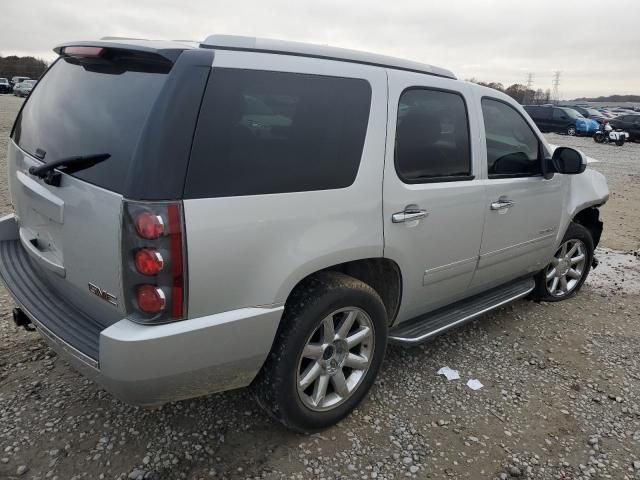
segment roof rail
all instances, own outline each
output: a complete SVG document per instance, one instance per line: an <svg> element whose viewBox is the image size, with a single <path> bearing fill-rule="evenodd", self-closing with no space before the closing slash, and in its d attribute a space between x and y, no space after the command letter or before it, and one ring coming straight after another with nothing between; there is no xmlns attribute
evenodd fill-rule
<svg viewBox="0 0 640 480"><path fill-rule="evenodd" d="M443 77L455 79L455 75L449 70L418 62L382 55L322 45L254 37L229 35L210 35L204 41L200 43L200 47L230 50L238 50L285 54L334 60L372 65L428 74Z"/></svg>

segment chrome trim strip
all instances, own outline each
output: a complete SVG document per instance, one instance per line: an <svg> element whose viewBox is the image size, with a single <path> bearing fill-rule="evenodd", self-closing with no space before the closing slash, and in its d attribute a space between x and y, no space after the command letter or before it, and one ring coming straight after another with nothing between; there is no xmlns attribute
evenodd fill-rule
<svg viewBox="0 0 640 480"><path fill-rule="evenodd" d="M458 320L421 336L413 338L409 338L390 336L388 340L407 345L414 345L451 328L459 324L472 319L506 304L521 298L529 294L535 287L535 282L531 287L524 291L499 302L494 305L468 315Z"/></svg>
<svg viewBox="0 0 640 480"><path fill-rule="evenodd" d="M485 253L480 256L480 260L504 253L509 250L528 245L542 241L555 236L553 233L548 235L544 235L540 237L529 240L500 249Z"/></svg>
<svg viewBox="0 0 640 480"><path fill-rule="evenodd" d="M478 262L478 257L473 257L437 267L426 270L423 274L423 278L422 285L425 286L436 284L441 282L461 275L470 274L474 271Z"/></svg>
<svg viewBox="0 0 640 480"><path fill-rule="evenodd" d="M464 265L468 263L476 263L479 257L473 257L471 258L465 259L457 261L451 263L425 270L424 275L428 275L441 272L451 268Z"/></svg>

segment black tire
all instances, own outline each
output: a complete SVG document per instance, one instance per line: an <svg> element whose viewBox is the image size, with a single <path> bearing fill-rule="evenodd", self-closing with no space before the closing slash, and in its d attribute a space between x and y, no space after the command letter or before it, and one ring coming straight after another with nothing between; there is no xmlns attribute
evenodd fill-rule
<svg viewBox="0 0 640 480"><path fill-rule="evenodd" d="M350 276L337 272L319 272L306 280L296 288L287 301L282 321L271 351L261 371L251 385L260 405L267 413L290 429L300 432L315 432L334 425L350 413L363 399L374 382L385 355L388 328L386 309L379 295L368 285ZM355 307L366 312L373 326L372 351L370 363L354 391L339 404L327 410L315 411L305 405L298 390L298 373L303 349L323 320L333 312L346 307Z"/></svg>
<svg viewBox="0 0 640 480"><path fill-rule="evenodd" d="M535 276L536 285L532 295L535 301L555 302L565 300L574 296L581 288L589 273L593 261L594 249L594 243L590 232L584 226L571 222L560 245L561 246L570 241L580 241L584 246L585 260L584 267L581 272L581 277L572 289L566 295L555 295L550 293L546 277L550 268L553 268L551 264L548 265Z"/></svg>
<svg viewBox="0 0 640 480"><path fill-rule="evenodd" d="M623 146L625 142L625 137L622 137L615 141L615 144L618 146Z"/></svg>
<svg viewBox="0 0 640 480"><path fill-rule="evenodd" d="M577 131L575 126L568 126L566 130L567 135L571 136L575 136L577 135Z"/></svg>
<svg viewBox="0 0 640 480"><path fill-rule="evenodd" d="M605 138L604 134L597 132L599 133L595 133L593 138L596 143L604 143L605 139Z"/></svg>

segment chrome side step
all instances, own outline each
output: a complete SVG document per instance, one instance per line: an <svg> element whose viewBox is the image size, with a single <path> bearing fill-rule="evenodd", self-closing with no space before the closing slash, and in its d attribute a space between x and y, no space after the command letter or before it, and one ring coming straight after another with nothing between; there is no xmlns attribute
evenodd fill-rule
<svg viewBox="0 0 640 480"><path fill-rule="evenodd" d="M453 327L473 319L483 314L501 306L526 296L535 288L535 281L531 278L526 278L491 290L487 292L470 298L404 322L391 329L389 336L390 342L408 346L421 343Z"/></svg>

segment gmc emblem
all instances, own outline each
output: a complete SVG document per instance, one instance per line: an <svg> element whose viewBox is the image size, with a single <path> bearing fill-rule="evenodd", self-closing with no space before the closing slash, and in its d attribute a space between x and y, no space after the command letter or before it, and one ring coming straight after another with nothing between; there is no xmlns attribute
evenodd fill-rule
<svg viewBox="0 0 640 480"><path fill-rule="evenodd" d="M88 287L90 292L111 304L117 307L117 297L110 293L91 283L88 283Z"/></svg>

